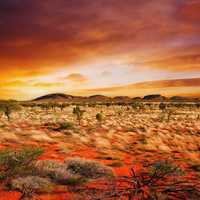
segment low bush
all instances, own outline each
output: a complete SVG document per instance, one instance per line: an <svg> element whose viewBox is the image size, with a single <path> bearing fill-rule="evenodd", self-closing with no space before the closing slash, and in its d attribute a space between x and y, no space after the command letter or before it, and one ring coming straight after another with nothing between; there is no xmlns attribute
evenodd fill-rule
<svg viewBox="0 0 200 200"><path fill-rule="evenodd" d="M80 175L73 174L66 170L66 168L64 164L56 162L56 161L45 160L43 161L38 161L36 164L36 168L38 172L39 175L44 177L48 177L52 179L52 181L60 184L67 185L73 185L83 183L84 181Z"/></svg>
<svg viewBox="0 0 200 200"><path fill-rule="evenodd" d="M96 116L96 120L99 122L100 126L103 120L103 116L102 113L97 113Z"/></svg>
<svg viewBox="0 0 200 200"><path fill-rule="evenodd" d="M37 176L28 176L26 177L22 177L16 178L12 180L11 181L10 185L10 189L15 190L16 190L22 193L22 195L21 199L31 199L35 193L42 192L48 192L52 190L53 185L48 179L39 177Z"/></svg>
<svg viewBox="0 0 200 200"><path fill-rule="evenodd" d="M111 168L104 165L96 161L88 160L80 158L72 158L70 159L65 161L65 163L67 170L71 172L73 174L77 174L88 179L109 178L113 178L114 176L113 170Z"/></svg>
<svg viewBox="0 0 200 200"><path fill-rule="evenodd" d="M175 165L174 165L167 160L163 160L156 162L150 166L149 170L149 174L152 175L154 175L156 173L157 176L162 176L164 177L165 175L169 176L176 175L176 176L180 175L180 176L184 174L183 170Z"/></svg>
<svg viewBox="0 0 200 200"><path fill-rule="evenodd" d="M73 130L74 128L74 124L70 122L59 122L57 123L45 123L44 126L45 126L49 129L56 131L69 130Z"/></svg>
<svg viewBox="0 0 200 200"><path fill-rule="evenodd" d="M69 130L74 129L74 124L70 122L62 122L58 123L59 127L57 129L58 131L65 130Z"/></svg>
<svg viewBox="0 0 200 200"><path fill-rule="evenodd" d="M89 179L108 178L114 177L114 174L111 168L103 165L98 162L79 158L72 158L68 160L66 160L64 164L53 161L48 160L42 161L37 161L35 167L36 165L37 172L39 176L52 178L51 179L55 182L56 182L60 184L69 185L75 185L81 184L85 182Z"/></svg>
<svg viewBox="0 0 200 200"><path fill-rule="evenodd" d="M34 163L43 152L43 150L39 148L23 148L22 150L18 150L18 151L11 149L7 149L0 151L0 175L1 179L7 179L8 182L10 178L11 178L27 175L33 174L34 172Z"/></svg>
<svg viewBox="0 0 200 200"><path fill-rule="evenodd" d="M191 169L197 172L200 172L200 164L192 164L190 167Z"/></svg>

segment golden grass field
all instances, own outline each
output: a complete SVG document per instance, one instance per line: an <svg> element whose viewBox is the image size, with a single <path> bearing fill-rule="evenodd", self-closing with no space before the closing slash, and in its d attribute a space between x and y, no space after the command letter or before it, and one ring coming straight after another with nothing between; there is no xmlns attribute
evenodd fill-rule
<svg viewBox="0 0 200 200"><path fill-rule="evenodd" d="M159 102L155 103L145 103L141 109L130 105L88 105L80 106L80 110L85 110L79 122L76 115L72 112L75 105L69 105L61 109L59 107L49 108L48 109L38 105L32 106L21 106L21 109L11 112L10 122L2 112L0 119L0 142L1 149L9 148L20 149L26 147L40 147L44 150L44 154L40 156L39 160L53 160L62 163L67 159L76 157L98 161L106 166L111 167L114 172L116 177L127 176L132 167L163 160L169 160L184 169L191 180L200 181L200 110L196 103L184 103L180 106L170 105L164 110L159 109ZM36 193L37 199L53 200L72 199L93 199L88 197L80 197L78 193L69 191L68 186L59 187L57 183L53 191L46 193ZM3 183L2 184L0 199L14 199L19 200L21 193L18 191L12 191L4 188ZM100 113L101 119L97 120L96 113ZM93 185L98 185L98 181L95 180ZM166 197L165 199L171 199Z"/></svg>

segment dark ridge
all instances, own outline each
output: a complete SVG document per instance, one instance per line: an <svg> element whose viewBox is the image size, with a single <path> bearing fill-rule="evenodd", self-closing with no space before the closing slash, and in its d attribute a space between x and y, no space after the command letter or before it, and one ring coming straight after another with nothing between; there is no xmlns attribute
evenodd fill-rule
<svg viewBox="0 0 200 200"><path fill-rule="evenodd" d="M186 97L179 96L175 96L168 98L159 94L157 94L147 95L142 98L141 97L137 97L131 98L127 96L122 96L110 97L102 95L93 95L88 97L82 96L74 96L61 93L55 93L46 95L36 98L31 101L39 101L43 102L47 101L64 102L80 102L78 103L85 102L105 102L103 103L110 102L126 102L126 103L134 101L151 101L155 102L164 101L178 102L189 101L193 101L198 102L199 100L199 98Z"/></svg>
<svg viewBox="0 0 200 200"><path fill-rule="evenodd" d="M117 96L112 99L117 99L115 100L120 99L130 99L130 97L126 96Z"/></svg>
<svg viewBox="0 0 200 200"><path fill-rule="evenodd" d="M142 98L140 97L135 97L131 99L134 101L142 101Z"/></svg>
<svg viewBox="0 0 200 200"><path fill-rule="evenodd" d="M74 97L72 95L68 95L60 93L53 93L55 94L50 94L39 97L33 100L34 101L38 101L53 100L72 100Z"/></svg>
<svg viewBox="0 0 200 200"><path fill-rule="evenodd" d="M156 100L161 101L166 100L166 97L163 96L159 94L154 94L150 95L147 95L143 97L143 100Z"/></svg>
<svg viewBox="0 0 200 200"><path fill-rule="evenodd" d="M127 102L131 101L131 98L127 96L115 96L117 97L113 97L113 101L116 102Z"/></svg>
<svg viewBox="0 0 200 200"><path fill-rule="evenodd" d="M93 96L89 96L89 98L109 98L107 96L101 95L91 95Z"/></svg>
<svg viewBox="0 0 200 200"><path fill-rule="evenodd" d="M188 98L179 96L174 96L169 99L172 101L188 101Z"/></svg>
<svg viewBox="0 0 200 200"><path fill-rule="evenodd" d="M111 98L103 95L91 95L93 96L89 96L88 99L93 100L105 100L106 98L106 100Z"/></svg>

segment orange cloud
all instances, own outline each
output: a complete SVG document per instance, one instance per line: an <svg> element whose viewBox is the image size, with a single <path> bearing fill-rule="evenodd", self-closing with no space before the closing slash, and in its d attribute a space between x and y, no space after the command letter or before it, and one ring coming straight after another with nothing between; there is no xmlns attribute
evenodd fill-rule
<svg viewBox="0 0 200 200"><path fill-rule="evenodd" d="M64 86L64 83L58 82L55 82L51 83L36 83L32 85L35 87L47 88L56 87L60 87Z"/></svg>
<svg viewBox="0 0 200 200"><path fill-rule="evenodd" d="M14 81L4 82L0 82L0 88L6 88L13 87L11 88L15 87L18 87L23 86L27 83L26 82L18 80Z"/></svg>
<svg viewBox="0 0 200 200"><path fill-rule="evenodd" d="M109 55L130 54L138 60L142 56L144 60L148 59L150 54L161 54L166 58L168 49L179 51L177 44L187 51L194 44L200 46L199 36L200 32L199 23L200 14L199 13L200 1L159 0L155 1L149 0L127 0L126 3L121 0L101 0L97 1L85 0L68 1L62 0L57 2L48 0L44 2L39 0L29 1L23 0L19 3L11 0L1 0L0 4L1 18L2 23L0 25L1 35L0 42L1 46L0 51L0 65L3 71L11 70L25 72L50 70L64 66L73 66L74 63L87 61L95 58L105 57ZM185 70L185 67L177 67L181 70ZM138 51L141 56L137 57ZM190 70L194 69L192 64ZM166 69L164 65L163 69Z"/></svg>
<svg viewBox="0 0 200 200"><path fill-rule="evenodd" d="M71 82L81 83L85 83L89 81L89 79L83 75L78 73L73 73L69 75L65 78L68 80L73 81Z"/></svg>
<svg viewBox="0 0 200 200"><path fill-rule="evenodd" d="M196 78L192 79L182 79L168 80L152 81L144 82L133 84L116 87L101 88L84 90L79 90L74 92L73 94L85 95L85 96L97 94L112 96L120 96L118 95L131 96L133 97L138 96L143 96L149 94L156 94L156 93L168 96L180 95L189 96L200 97L199 89L200 87L200 78Z"/></svg>
<svg viewBox="0 0 200 200"><path fill-rule="evenodd" d="M147 62L138 63L140 66L145 65L146 67L153 68L163 69L171 71L199 71L200 69L200 54L196 53L198 54L184 55L179 55L175 56L171 55L171 56L164 58L160 58L153 60L145 61Z"/></svg>

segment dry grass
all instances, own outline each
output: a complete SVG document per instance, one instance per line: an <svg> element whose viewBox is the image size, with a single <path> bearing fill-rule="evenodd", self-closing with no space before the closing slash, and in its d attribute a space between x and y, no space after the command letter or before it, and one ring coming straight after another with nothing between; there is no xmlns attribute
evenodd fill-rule
<svg viewBox="0 0 200 200"><path fill-rule="evenodd" d="M0 139L1 147L18 147L31 144L44 147L46 152L42 160L37 162L38 176L48 179L57 184L75 185L93 179L113 177L114 172L118 175L127 175L129 169L136 161L142 163L151 160L158 160L170 157L176 162L180 163L191 172L197 176L199 173L199 167L200 159L199 155L200 143L200 122L198 118L200 110L184 107L174 109L168 120L168 113L163 113L159 110L157 105L153 105L151 109L147 108L142 112L137 112L130 107L128 110L126 106L106 106L100 105L95 107L80 107L81 110L85 110L81 124L77 123L77 120L73 113L73 106L68 106L62 111L58 108L55 113L53 110L46 111L38 107L30 108L24 108L19 111L12 113L12 119L9 123L4 115L0 116ZM102 113L103 117L101 124L97 123L96 116L98 113ZM95 162L96 159L102 163Z"/></svg>

